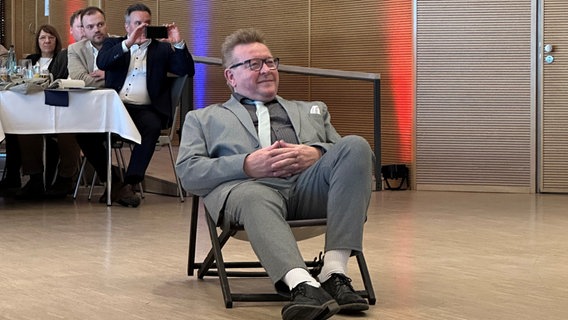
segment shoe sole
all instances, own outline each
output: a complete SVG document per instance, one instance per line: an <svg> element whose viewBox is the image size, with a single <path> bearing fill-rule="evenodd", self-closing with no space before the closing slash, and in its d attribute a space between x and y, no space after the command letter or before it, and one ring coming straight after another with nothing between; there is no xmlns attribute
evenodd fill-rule
<svg viewBox="0 0 568 320"><path fill-rule="evenodd" d="M369 309L369 305L365 303L352 303L348 304L340 305L340 309L339 313L344 314L355 313L359 313L363 311L365 311Z"/></svg>
<svg viewBox="0 0 568 320"><path fill-rule="evenodd" d="M327 319L340 311L340 307L335 300L330 300L319 306L309 305L295 305L291 306L285 310L282 314L282 320L323 320Z"/></svg>

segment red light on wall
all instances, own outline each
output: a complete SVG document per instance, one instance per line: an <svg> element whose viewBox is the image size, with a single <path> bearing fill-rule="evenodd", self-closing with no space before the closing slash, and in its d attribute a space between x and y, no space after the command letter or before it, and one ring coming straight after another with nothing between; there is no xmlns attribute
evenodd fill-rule
<svg viewBox="0 0 568 320"><path fill-rule="evenodd" d="M72 14L76 11L85 7L83 6L78 3L72 1L68 1L65 8L65 15L67 23L68 29L67 27L66 32L60 32L63 37L63 34L66 34L67 36L68 43L69 45L75 42L75 41L70 31L68 22Z"/></svg>
<svg viewBox="0 0 568 320"><path fill-rule="evenodd" d="M387 44L386 50L388 70L381 77L389 82L389 87L392 91L388 93L390 96L396 125L395 144L398 148L398 153L397 157L398 161L405 163L412 163L412 132L413 126L412 121L414 93L413 86L413 70L414 66L413 55L413 9L411 1L402 2L397 0L383 3L382 8L388 12L386 15L387 23L385 27L386 40Z"/></svg>

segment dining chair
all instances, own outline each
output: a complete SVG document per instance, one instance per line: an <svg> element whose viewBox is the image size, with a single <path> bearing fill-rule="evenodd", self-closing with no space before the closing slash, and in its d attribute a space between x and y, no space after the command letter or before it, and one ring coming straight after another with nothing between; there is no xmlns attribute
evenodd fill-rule
<svg viewBox="0 0 568 320"><path fill-rule="evenodd" d="M87 158L84 156L82 156L81 161L79 173L78 173L73 193L73 199L76 199L78 194L79 188L82 184L89 187L88 200L91 200L94 187L96 184L98 176L97 172L93 170L90 184L85 178L87 163ZM113 151L116 163L116 168L119 169L114 172L118 174L121 181L124 181L124 173L127 167L122 150L124 146L125 141L118 136L113 136L111 146L111 148ZM144 194L142 186L142 183L139 183L139 189L142 198L144 198Z"/></svg>
<svg viewBox="0 0 568 320"><path fill-rule="evenodd" d="M172 144L176 130L176 126L180 112L181 97L187 83L188 75L167 78L170 83L170 92L172 105L172 124L167 129L163 130L156 143L157 150L163 146L168 147L172 168L176 182L180 201L184 203L184 192L181 185L181 182L175 170L175 161ZM114 150L116 162L120 173L124 173L128 165L125 161L122 149L125 143L126 143L132 152L132 144L117 137L112 143L112 149ZM79 174L75 184L73 198L76 199L86 163L86 159L83 157ZM92 194L96 179L96 173L95 171L90 187L88 199L91 200ZM142 198L144 198L144 192L142 183L139 183L138 187ZM123 175L120 179L123 180Z"/></svg>
<svg viewBox="0 0 568 320"><path fill-rule="evenodd" d="M172 125L160 135L156 144L158 149L164 146L168 147L172 168L176 182L179 196L181 202L184 202L184 192L181 183L181 181L175 169L175 160L172 146L172 142L176 133L178 118L179 113L180 115L181 103L181 98L187 82L188 74L171 79L171 90L172 112Z"/></svg>

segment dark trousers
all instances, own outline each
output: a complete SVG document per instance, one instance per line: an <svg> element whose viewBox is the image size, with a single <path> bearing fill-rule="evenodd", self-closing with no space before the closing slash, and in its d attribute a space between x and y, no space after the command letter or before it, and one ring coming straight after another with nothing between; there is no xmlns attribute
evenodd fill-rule
<svg viewBox="0 0 568 320"><path fill-rule="evenodd" d="M6 145L5 174L5 179L8 183L19 184L21 180L22 154L20 147L20 139L19 135L11 134L7 134L5 139ZM45 175L46 181L52 181L57 170L57 166L59 161L59 154L57 142L52 139L46 139L46 152ZM24 174L30 174L28 172Z"/></svg>
<svg viewBox="0 0 568 320"><path fill-rule="evenodd" d="M5 179L13 182L20 181L20 170L22 163L19 143L17 135L11 134L6 134L5 137L6 157L5 160Z"/></svg>
<svg viewBox="0 0 568 320"><path fill-rule="evenodd" d="M44 148L44 135L38 134L33 134L29 135L18 135L18 139L21 147L22 170L24 175L40 174L44 172L43 154ZM58 158L59 162L58 169L58 175L65 178L72 178L78 171L80 150L75 138L75 134L55 134L58 153ZM50 152L47 152L47 157L48 162L47 167L55 167L49 164L50 156ZM47 140L47 145L50 145L50 140ZM48 136L46 139L50 139Z"/></svg>
<svg viewBox="0 0 568 320"><path fill-rule="evenodd" d="M162 126L162 117L149 106L139 106L126 104L127 111L137 128L141 136L141 144L134 145L127 170L125 176L125 183L130 184L136 184L140 182L144 179L145 173L153 155L157 141L160 135ZM107 158L106 139L106 134L96 133L89 133L87 134L77 134L77 140L84 154L92 165L103 182L106 181Z"/></svg>

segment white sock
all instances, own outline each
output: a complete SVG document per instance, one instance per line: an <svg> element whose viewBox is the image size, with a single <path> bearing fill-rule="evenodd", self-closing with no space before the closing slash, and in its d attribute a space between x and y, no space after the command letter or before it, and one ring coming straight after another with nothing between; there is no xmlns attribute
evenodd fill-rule
<svg viewBox="0 0 568 320"><path fill-rule="evenodd" d="M320 283L322 283L329 279L333 273L343 274L346 275L347 273L347 267L348 261L352 250L331 250L326 252L325 251L324 262L321 272L318 276Z"/></svg>
<svg viewBox="0 0 568 320"><path fill-rule="evenodd" d="M314 287L320 287L320 283L310 275L310 274L306 269L300 268L294 268L286 273L282 280L289 288L291 290L301 283L306 282L310 285Z"/></svg>

